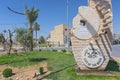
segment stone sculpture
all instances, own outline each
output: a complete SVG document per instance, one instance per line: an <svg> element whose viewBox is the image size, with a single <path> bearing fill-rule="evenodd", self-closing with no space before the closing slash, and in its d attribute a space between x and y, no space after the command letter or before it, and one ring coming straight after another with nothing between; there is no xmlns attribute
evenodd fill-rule
<svg viewBox="0 0 120 80"><path fill-rule="evenodd" d="M73 53L78 66L80 70L97 70L104 71L109 61L111 52L112 40L112 13L111 0L88 0L89 6L80 6L78 10L78 14L74 17L73 22L73 28L71 30L73 36L71 37L72 47Z"/></svg>

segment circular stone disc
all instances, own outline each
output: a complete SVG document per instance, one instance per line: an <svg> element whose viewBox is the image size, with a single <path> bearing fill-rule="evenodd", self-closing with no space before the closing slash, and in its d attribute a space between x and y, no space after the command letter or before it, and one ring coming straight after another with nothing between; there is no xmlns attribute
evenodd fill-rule
<svg viewBox="0 0 120 80"><path fill-rule="evenodd" d="M86 66L90 68L97 68L101 66L103 64L104 60L102 53L98 47L94 45L95 46L88 46L83 50L82 57L82 61L84 64Z"/></svg>
<svg viewBox="0 0 120 80"><path fill-rule="evenodd" d="M83 6L81 7L79 7L79 13L73 20L73 35L79 39L87 39L91 38L96 35L99 29L100 25L100 21L98 13L93 9L89 7Z"/></svg>

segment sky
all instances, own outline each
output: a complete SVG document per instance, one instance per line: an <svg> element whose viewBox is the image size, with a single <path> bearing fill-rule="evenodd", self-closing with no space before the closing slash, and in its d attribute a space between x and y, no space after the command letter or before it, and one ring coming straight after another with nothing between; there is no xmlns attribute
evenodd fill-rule
<svg viewBox="0 0 120 80"><path fill-rule="evenodd" d="M27 19L25 15L22 15L16 14L7 9L7 7L9 7L16 11L24 13L24 6L27 5L29 9L30 8L34 6L35 8L39 9L39 15L36 21L37 22L40 24L40 31L38 33L39 38L41 36L43 36L48 37L50 33L54 28L56 26L62 24L67 24L67 10L66 3L67 5L67 0L0 0L0 32L3 32L3 30L9 30L7 29L13 30L18 27L23 27L27 28L29 27ZM72 22L73 18L77 15L78 11L78 7L80 6L84 6L88 5L88 1L86 0L69 0L69 4L68 14L69 24L68 24L71 29L72 25ZM113 25L114 33L119 34L120 34L120 9L119 4L120 6L120 0L110 0L112 1L113 17Z"/></svg>

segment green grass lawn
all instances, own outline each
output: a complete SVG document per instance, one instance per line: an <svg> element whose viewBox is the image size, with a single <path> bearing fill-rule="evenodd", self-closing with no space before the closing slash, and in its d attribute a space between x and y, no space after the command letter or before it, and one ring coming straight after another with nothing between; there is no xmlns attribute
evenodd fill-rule
<svg viewBox="0 0 120 80"><path fill-rule="evenodd" d="M113 72L117 75L113 77L107 76L109 77L105 76L101 76L89 75L85 75L79 76L81 75L76 75L76 69L75 65L76 63L72 54L66 54L62 52L48 51L34 51L32 52L22 53L22 54L18 56L13 54L8 56L9 55L0 56L0 65L6 64L11 66L22 67L26 67L31 65L35 65L43 61L46 61L48 64L48 69L53 72L47 76L45 77L48 78L55 80L120 80L119 74L120 75L119 71L115 68L117 66L110 66L109 65L108 70L114 69L112 70L117 72ZM110 63L112 64L108 64L111 65L117 65L113 63ZM118 69L118 66L117 67Z"/></svg>

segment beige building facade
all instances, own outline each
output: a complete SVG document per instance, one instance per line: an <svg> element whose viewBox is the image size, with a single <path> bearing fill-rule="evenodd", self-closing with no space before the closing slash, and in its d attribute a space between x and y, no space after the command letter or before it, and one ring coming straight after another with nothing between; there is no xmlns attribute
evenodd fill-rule
<svg viewBox="0 0 120 80"><path fill-rule="evenodd" d="M69 40L70 42L70 36L68 30L69 32L69 29L67 25L65 24L61 24L56 26L55 25L54 31L53 29L50 33L50 38L48 38L47 42L53 46L65 46L66 45Z"/></svg>

